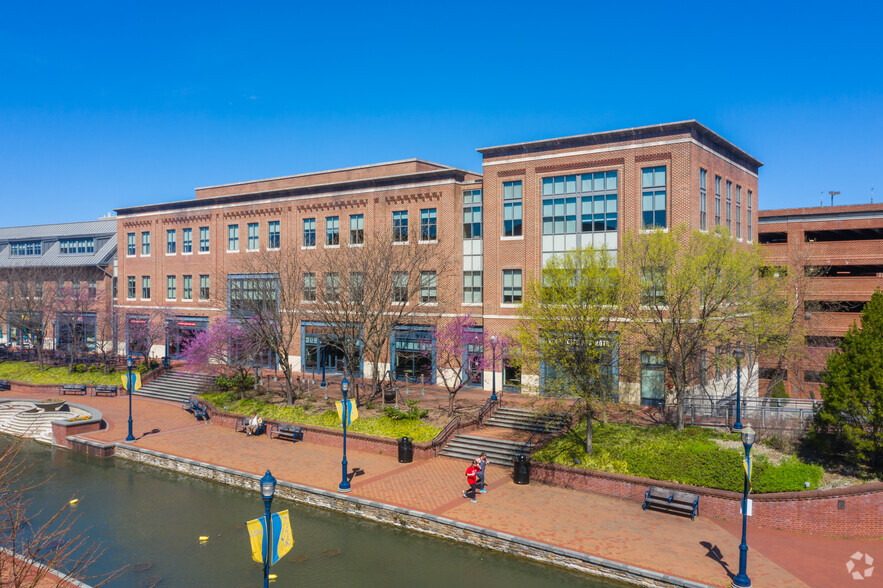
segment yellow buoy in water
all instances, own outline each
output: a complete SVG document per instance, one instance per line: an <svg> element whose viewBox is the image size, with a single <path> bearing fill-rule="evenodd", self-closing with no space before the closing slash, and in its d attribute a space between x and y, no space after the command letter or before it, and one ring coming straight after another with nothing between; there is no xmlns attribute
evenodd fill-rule
<svg viewBox="0 0 883 588"><path fill-rule="evenodd" d="M200 542L204 542L208 541L209 537L207 536L199 536L199 540Z"/></svg>
<svg viewBox="0 0 883 588"><path fill-rule="evenodd" d="M73 499L69 501L69 504L74 506L78 503L78 499Z"/></svg>
<svg viewBox="0 0 883 588"><path fill-rule="evenodd" d="M268 578L270 581L274 581L277 579L277 575L275 574L269 574Z"/></svg>

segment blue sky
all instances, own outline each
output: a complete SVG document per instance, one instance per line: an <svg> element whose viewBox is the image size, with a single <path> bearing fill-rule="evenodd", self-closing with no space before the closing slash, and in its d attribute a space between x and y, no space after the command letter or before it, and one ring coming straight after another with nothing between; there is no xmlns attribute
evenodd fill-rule
<svg viewBox="0 0 883 588"><path fill-rule="evenodd" d="M759 196L761 209L818 205L822 192L841 191L834 204L867 203L874 185L878 202L883 200L883 56L878 27L883 9L872 3L683 2L613 3L572 2L319 3L157 3L5 3L0 35L0 226L88 220L118 207L192 198L195 187L415 157L480 171L479 147L695 118L765 163L761 171Z"/></svg>

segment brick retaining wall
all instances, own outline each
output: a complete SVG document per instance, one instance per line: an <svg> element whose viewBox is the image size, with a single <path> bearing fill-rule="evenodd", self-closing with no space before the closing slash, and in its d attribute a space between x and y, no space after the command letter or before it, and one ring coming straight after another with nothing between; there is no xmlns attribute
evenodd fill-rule
<svg viewBox="0 0 883 588"><path fill-rule="evenodd" d="M814 535L854 538L866 538L877 539L883 536L883 483L877 482L841 488L800 492L752 494L753 508L751 523L755 525ZM558 486L579 489L632 501L638 504L642 503L644 493L650 485L689 492L700 495L699 508L700 516L709 516L726 519L740 519L741 493L654 480L633 476L534 462L531 475L533 481Z"/></svg>

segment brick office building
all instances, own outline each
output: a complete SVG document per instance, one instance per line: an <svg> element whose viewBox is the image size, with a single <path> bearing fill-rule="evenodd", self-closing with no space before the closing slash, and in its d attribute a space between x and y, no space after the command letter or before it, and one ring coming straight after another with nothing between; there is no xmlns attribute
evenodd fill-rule
<svg viewBox="0 0 883 588"><path fill-rule="evenodd" d="M703 231L723 226L746 244L754 241L757 228L757 172L762 163L699 123L689 121L479 149L483 157L484 175L416 159L198 189L193 200L118 209L120 298L119 313L129 321L142 321L149 310L159 307L175 315L163 319L187 329L203 329L210 317L224 314L228 309L200 301L199 285L231 272L233 257L250 254L244 240L254 238L254 249L284 242L303 247L306 231L326 233L330 223L344 234L354 217L367 226L386 227L391 231L404 219L418 225L430 214L437 220L438 241L455 240L460 275L438 287L452 293L454 301L437 309L439 315L471 314L487 333L503 333L511 329L525 280L538 276L544 260L556 252L587 245L618 251L623 232L684 224ZM536 376L498 367L495 384L515 388L539 382ZM305 328L293 354L296 369L308 366L310 332ZM622 398L637 401L645 395L638 385L620 386ZM154 354L175 354L168 342L154 349ZM483 386L491 388L491 374L487 372ZM658 372L658 365L647 365L645 370Z"/></svg>
<svg viewBox="0 0 883 588"><path fill-rule="evenodd" d="M795 365L789 365L780 376L785 379L787 393L796 397L817 397L827 354L832 351L851 325L857 321L864 306L876 289L883 287L883 204L854 205L768 210L761 211L759 217L759 240L771 265L786 267L795 275L806 276L805 298L802 302L806 332L806 351ZM761 373L760 390L766 391L774 368L767 366Z"/></svg>

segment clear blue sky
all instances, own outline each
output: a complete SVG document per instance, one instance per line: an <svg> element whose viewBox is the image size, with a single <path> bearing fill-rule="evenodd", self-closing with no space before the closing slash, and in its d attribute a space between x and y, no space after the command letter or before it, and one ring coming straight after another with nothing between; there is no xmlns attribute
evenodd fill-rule
<svg viewBox="0 0 883 588"><path fill-rule="evenodd" d="M818 205L820 192L841 191L834 203L868 203L874 185L877 201L883 201L883 47L879 27L883 11L877 3L684 2L614 3L503 2L213 3L161 2L4 3L0 31L0 226L94 219L112 208L192 198L194 187L415 157L480 171L479 147L695 118L767 164L761 169L760 208Z"/></svg>

